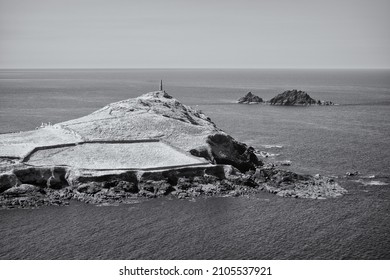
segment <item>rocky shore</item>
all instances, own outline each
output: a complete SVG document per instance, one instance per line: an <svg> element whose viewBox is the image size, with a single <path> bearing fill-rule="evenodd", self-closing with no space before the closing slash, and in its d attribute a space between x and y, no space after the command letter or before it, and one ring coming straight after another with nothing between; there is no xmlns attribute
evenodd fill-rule
<svg viewBox="0 0 390 280"><path fill-rule="evenodd" d="M220 165L216 170L188 170L183 173L171 170L158 174L144 174L138 182L125 173L121 173L109 176L84 178L76 183L69 185L64 184L56 187L49 184L40 186L24 183L11 187L0 194L0 208L33 208L48 205L68 205L70 200L75 200L93 204L106 204L129 203L138 198L153 198L167 196L183 199L205 196L238 196L252 194L262 191L269 192L284 197L320 199L339 197L347 192L332 179L320 176L301 175L288 171L280 170L273 167L262 167L245 173L241 173L233 167Z"/></svg>
<svg viewBox="0 0 390 280"><path fill-rule="evenodd" d="M285 197L323 199L337 197L347 192L332 179L316 176L301 175L269 165L265 165L255 154L255 149L237 141L217 127L206 115L181 103L163 91L159 91L146 94L136 98L113 103L85 117L28 132L0 135L0 208L28 208L46 205L67 205L71 199L94 204L130 203L136 199L170 196L182 199L203 196L238 196L264 191ZM119 155L122 161L120 167L106 167L108 157L111 161ZM177 158L188 161L188 164L176 163ZM127 153L132 154L132 160L125 161ZM153 149L150 154L146 145L152 145ZM162 149L166 149L167 153L158 153ZM143 154L137 156L137 151Z"/></svg>

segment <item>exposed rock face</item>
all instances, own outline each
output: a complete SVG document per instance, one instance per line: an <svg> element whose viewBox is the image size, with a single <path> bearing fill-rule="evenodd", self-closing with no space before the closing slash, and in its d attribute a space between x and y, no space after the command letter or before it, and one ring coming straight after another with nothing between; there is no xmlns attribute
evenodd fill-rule
<svg viewBox="0 0 390 280"><path fill-rule="evenodd" d="M287 106L296 105L312 105L317 104L317 101L309 96L306 92L294 89L295 90L289 90L282 93L276 96L268 102L272 105L283 105Z"/></svg>
<svg viewBox="0 0 390 280"><path fill-rule="evenodd" d="M209 146L207 150L201 149L196 149L190 150L191 154L198 156L204 157L209 160L213 163L222 164L226 164L231 165L243 172L253 169L257 166L261 166L263 164L257 157L254 152L255 150L251 147L248 148L245 144L235 141L231 136L224 134L215 134L208 137L207 142Z"/></svg>
<svg viewBox="0 0 390 280"><path fill-rule="evenodd" d="M26 167L24 168L16 168L13 172L21 183L28 184L32 184L44 187L46 186L54 189L57 188L61 188L69 184L66 182L65 177L67 171L65 168L61 167L40 168L40 167Z"/></svg>
<svg viewBox="0 0 390 280"><path fill-rule="evenodd" d="M258 96L255 95L250 92L248 92L245 96L240 98L237 102L240 103L250 104L251 103L262 103L263 101L263 99Z"/></svg>

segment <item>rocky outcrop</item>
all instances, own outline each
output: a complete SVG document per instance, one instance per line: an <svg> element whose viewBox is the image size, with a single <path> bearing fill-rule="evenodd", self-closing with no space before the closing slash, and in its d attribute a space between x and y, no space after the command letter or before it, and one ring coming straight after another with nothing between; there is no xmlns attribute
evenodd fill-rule
<svg viewBox="0 0 390 280"><path fill-rule="evenodd" d="M317 100L317 105L326 106L330 106L337 105L331 101L327 101Z"/></svg>
<svg viewBox="0 0 390 280"><path fill-rule="evenodd" d="M272 105L283 105L287 106L296 105L312 105L317 104L317 101L309 96L306 92L299 90L293 89L295 90L289 90L282 93L276 96L268 102Z"/></svg>
<svg viewBox="0 0 390 280"><path fill-rule="evenodd" d="M273 193L279 196L286 197L320 199L333 198L341 196L347 192L347 191L334 181L334 179L318 175L314 176L306 175L301 175L290 171L280 170L272 167L268 168L258 169L254 175L255 182L261 185L261 189L268 192Z"/></svg>
<svg viewBox="0 0 390 280"><path fill-rule="evenodd" d="M258 96L255 95L250 92L248 92L245 96L238 99L237 103L242 103L246 104L255 103L260 103L264 102L263 99Z"/></svg>
<svg viewBox="0 0 390 280"><path fill-rule="evenodd" d="M0 175L0 193L1 193L21 183L19 181L18 179L13 172L6 172L1 174Z"/></svg>
<svg viewBox="0 0 390 280"><path fill-rule="evenodd" d="M205 149L194 149L189 151L192 155L204 157L209 160L213 163L222 164L226 164L231 165L243 172L250 170L254 170L257 166L261 166L263 163L259 160L255 154L255 150L251 147L247 147L245 144L235 141L231 136L224 134L215 134L208 137L207 140L209 147Z"/></svg>
<svg viewBox="0 0 390 280"><path fill-rule="evenodd" d="M326 101L316 100L310 97L306 92L300 90L292 89L294 90L289 90L277 95L268 102L269 104L274 105L282 105L286 106L299 105L317 105L326 106L335 105L334 103L330 101Z"/></svg>
<svg viewBox="0 0 390 280"><path fill-rule="evenodd" d="M68 170L62 167L51 167L47 168L41 167L26 167L22 168L16 168L13 172L17 178L21 183L28 184L33 184L39 186L46 186L52 188L52 189L61 188L68 185L68 183L65 177Z"/></svg>

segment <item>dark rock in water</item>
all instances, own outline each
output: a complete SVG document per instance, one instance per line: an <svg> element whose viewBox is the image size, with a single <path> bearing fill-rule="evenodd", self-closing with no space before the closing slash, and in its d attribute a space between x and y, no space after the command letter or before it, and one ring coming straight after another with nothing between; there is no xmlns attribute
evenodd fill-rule
<svg viewBox="0 0 390 280"><path fill-rule="evenodd" d="M309 96L306 92L299 90L293 89L295 90L289 90L282 93L276 96L268 102L272 105L283 105L287 106L296 105L313 105L317 103L317 101Z"/></svg>
<svg viewBox="0 0 390 280"><path fill-rule="evenodd" d="M237 102L240 103L247 103L245 104L254 103L260 103L264 102L263 99L258 96L255 95L250 92L248 92L245 96L240 98Z"/></svg>
<svg viewBox="0 0 390 280"><path fill-rule="evenodd" d="M318 100L317 103L317 105L325 106L329 106L336 105L331 101L324 101Z"/></svg>
<svg viewBox="0 0 390 280"><path fill-rule="evenodd" d="M326 101L316 100L310 97L306 92L299 90L294 89L292 90L288 90L276 96L268 102L272 105L282 105L286 106L299 105L314 105L327 106L336 105L331 101Z"/></svg>

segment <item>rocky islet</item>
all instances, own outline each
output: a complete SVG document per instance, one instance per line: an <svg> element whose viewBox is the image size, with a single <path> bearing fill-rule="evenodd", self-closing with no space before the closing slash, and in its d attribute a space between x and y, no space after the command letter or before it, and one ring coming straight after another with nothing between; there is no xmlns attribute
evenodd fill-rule
<svg viewBox="0 0 390 280"><path fill-rule="evenodd" d="M237 103L246 104L259 104L259 103L272 105L287 106L305 106L312 105L327 106L336 105L331 101L314 100L307 92L300 90L294 89L292 90L288 90L281 93L277 95L268 101L264 102L263 99L255 95L250 92L246 95L238 100Z"/></svg>

